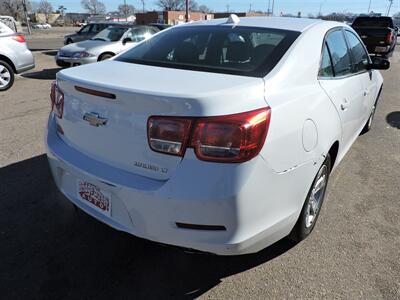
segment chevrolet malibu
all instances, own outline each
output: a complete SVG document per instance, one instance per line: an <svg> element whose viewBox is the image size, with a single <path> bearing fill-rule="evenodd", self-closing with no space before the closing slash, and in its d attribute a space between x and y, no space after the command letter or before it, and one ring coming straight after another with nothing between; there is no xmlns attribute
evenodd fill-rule
<svg viewBox="0 0 400 300"><path fill-rule="evenodd" d="M52 109L49 119L46 141L49 163L57 186L71 202L95 218L115 228L149 240L224 255L236 255L256 252L287 236L299 241L307 237L313 229L319 215L330 175L360 134L370 129L383 81L378 69L388 69L389 63L381 57L371 61L360 39L351 27L340 23L317 20L255 17L240 19L233 14L230 18L186 24L163 31L108 61L60 71L51 91ZM113 70L118 70L118 76L112 76Z"/></svg>

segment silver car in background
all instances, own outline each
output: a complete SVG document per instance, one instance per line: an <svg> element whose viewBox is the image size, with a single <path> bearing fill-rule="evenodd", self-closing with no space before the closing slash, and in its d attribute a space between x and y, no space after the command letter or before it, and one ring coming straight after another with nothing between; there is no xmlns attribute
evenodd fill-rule
<svg viewBox="0 0 400 300"><path fill-rule="evenodd" d="M14 82L14 73L18 74L28 70L34 68L35 64L33 55L27 46L23 35L16 33L2 22L0 22L0 91L4 91L10 88Z"/></svg>
<svg viewBox="0 0 400 300"><path fill-rule="evenodd" d="M55 58L58 66L63 67L77 66L79 65L92 63L108 59L125 50L150 37L159 31L156 27L148 26L114 25L103 30L89 40L84 41L67 45L61 48L58 52Z"/></svg>

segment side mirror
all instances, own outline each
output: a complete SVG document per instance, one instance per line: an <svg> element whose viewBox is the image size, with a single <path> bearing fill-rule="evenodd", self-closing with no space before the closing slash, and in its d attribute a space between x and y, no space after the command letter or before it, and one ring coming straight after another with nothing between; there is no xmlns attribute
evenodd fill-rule
<svg viewBox="0 0 400 300"><path fill-rule="evenodd" d="M372 69L379 70L386 70L390 68L390 64L389 60L386 59L381 57L371 57L372 63L369 64L368 67L369 70L374 70Z"/></svg>
<svg viewBox="0 0 400 300"><path fill-rule="evenodd" d="M128 37L126 38L124 38L122 42L123 46L124 45L129 42L132 42L132 39Z"/></svg>

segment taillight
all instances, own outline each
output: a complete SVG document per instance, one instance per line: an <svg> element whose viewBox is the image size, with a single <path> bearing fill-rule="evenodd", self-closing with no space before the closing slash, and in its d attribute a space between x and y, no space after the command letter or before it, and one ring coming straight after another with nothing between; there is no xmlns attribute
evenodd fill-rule
<svg viewBox="0 0 400 300"><path fill-rule="evenodd" d="M13 36L12 39L16 41L21 43L25 43L25 41L26 41L24 36L22 35L15 35L17 36Z"/></svg>
<svg viewBox="0 0 400 300"><path fill-rule="evenodd" d="M269 107L239 114L213 117L197 118L155 117L150 117L148 124L148 135L150 147L155 151L174 155L183 156L187 147L193 148L197 157L201 160L217 162L228 162L230 163L247 161L255 157L263 147L270 123L271 111Z"/></svg>
<svg viewBox="0 0 400 300"><path fill-rule="evenodd" d="M155 151L174 155L183 156L188 141L190 129L192 123L191 119L180 118L160 117L151 117L148 121L148 134L149 144L151 148Z"/></svg>
<svg viewBox="0 0 400 300"><path fill-rule="evenodd" d="M217 117L203 118L198 119L195 125L191 145L195 150L197 157L202 160L225 162L242 162L250 160L258 154L264 144L269 125L270 117L270 108L237 114Z"/></svg>
<svg viewBox="0 0 400 300"><path fill-rule="evenodd" d="M386 39L386 43L391 44L393 42L394 36L392 32L389 32L387 35L385 41Z"/></svg>
<svg viewBox="0 0 400 300"><path fill-rule="evenodd" d="M63 115L64 103L64 95L60 88L58 86L56 81L53 81L51 85L51 91L50 95L51 101L51 108L57 117L61 119Z"/></svg>

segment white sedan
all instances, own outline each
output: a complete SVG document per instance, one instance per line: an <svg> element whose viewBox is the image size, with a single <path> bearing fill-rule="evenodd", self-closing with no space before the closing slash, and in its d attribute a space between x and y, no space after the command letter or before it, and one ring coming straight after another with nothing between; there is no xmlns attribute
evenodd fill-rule
<svg viewBox="0 0 400 300"><path fill-rule="evenodd" d="M163 31L108 61L60 71L52 88L52 111L49 118L46 141L49 163L57 186L72 203L99 220L115 228L149 240L224 255L232 255L256 252L287 236L299 241L308 236L315 226L324 198L329 176L361 132L369 131L383 81L378 69L388 69L389 61L379 58L371 60L357 34L346 24L318 20L264 17L231 18L186 24Z"/></svg>

